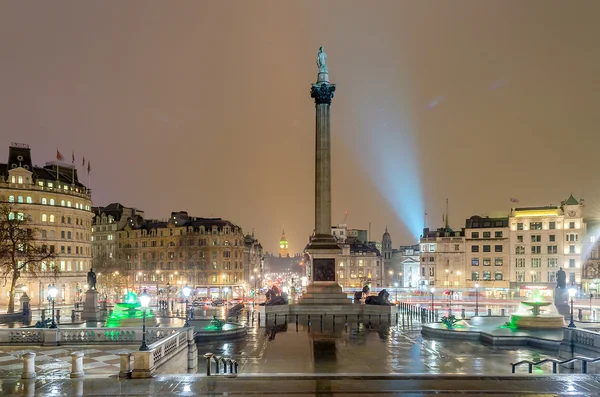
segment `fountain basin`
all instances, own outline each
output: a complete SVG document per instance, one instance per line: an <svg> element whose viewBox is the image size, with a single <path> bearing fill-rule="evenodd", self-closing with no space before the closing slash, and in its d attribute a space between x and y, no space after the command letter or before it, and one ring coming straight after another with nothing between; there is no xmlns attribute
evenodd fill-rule
<svg viewBox="0 0 600 397"><path fill-rule="evenodd" d="M559 329L565 326L565 322L563 317L559 315L540 315L536 316L530 315L512 314L510 323L511 327L522 329Z"/></svg>
<svg viewBox="0 0 600 397"><path fill-rule="evenodd" d="M214 327L209 327L210 319L195 319L193 320L189 320L190 325L194 327L195 337L196 342L204 342L208 340L215 340L245 338L247 333L247 328L243 325L235 323L224 323L221 330L212 328Z"/></svg>

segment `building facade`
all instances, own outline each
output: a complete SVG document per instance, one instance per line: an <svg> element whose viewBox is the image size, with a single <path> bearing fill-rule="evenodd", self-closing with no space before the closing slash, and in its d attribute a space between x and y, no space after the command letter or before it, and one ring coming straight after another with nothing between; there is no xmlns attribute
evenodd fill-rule
<svg viewBox="0 0 600 397"><path fill-rule="evenodd" d="M359 289L369 284L372 288L381 288L385 287L385 277L383 271L383 263L381 253L374 246L355 240L340 244L342 251L339 258L336 262L338 266L338 283L344 288Z"/></svg>
<svg viewBox="0 0 600 397"><path fill-rule="evenodd" d="M130 274L135 289L144 289L157 296L164 293L178 293L185 284L193 288L196 296L206 296L224 298L245 297L250 291L250 269L259 268L262 248L256 239L251 236L244 236L242 229L229 221L218 218L202 218L190 217L185 211L173 212L167 221L144 219L140 211L124 210L119 221L122 228L117 227L115 251L114 255L117 266ZM108 218L105 211L100 211L100 230L94 229L94 240L104 232L102 225L102 213Z"/></svg>
<svg viewBox="0 0 600 397"><path fill-rule="evenodd" d="M508 217L495 218L472 216L465 222L465 267L463 271L465 283L461 287L471 288L480 287L491 297L507 297L510 284L510 234ZM454 274L460 276L460 270L454 270ZM453 273L449 271L446 275L452 277Z"/></svg>
<svg viewBox="0 0 600 397"><path fill-rule="evenodd" d="M556 285L556 274L561 267L566 272L568 285L580 287L582 278L582 243L586 234L586 228L583 218L583 201L575 199L572 195L559 206L513 208L509 217L510 229L511 271L513 275L511 279L511 286L519 296L529 296L532 290L538 290L544 295L551 296Z"/></svg>
<svg viewBox="0 0 600 397"><path fill-rule="evenodd" d="M447 226L436 230L425 228L420 240L420 257L421 271L419 283L419 288L424 289L433 288L448 288L452 287L461 288L465 286L465 237L464 230L459 231L455 231Z"/></svg>
<svg viewBox="0 0 600 397"><path fill-rule="evenodd" d="M16 294L15 306L18 307L20 296L25 292L31 299L31 304L39 305L47 301L47 289L49 284L55 284L59 291L56 299L57 303L72 304L81 300L86 287L86 277L90 267L92 258L90 234L93 215L91 197L91 191L79 181L76 167L72 164L66 164L59 162L49 162L43 167L34 166L31 151L28 145L14 143L9 146L8 162L0 165L0 198L14 204L18 216L28 217L39 233L36 237L43 250L55 253L55 257L47 263L42 263L42 269L58 268L60 273L58 278L42 277L38 279L23 277L19 279ZM8 302L9 292L1 286L0 305Z"/></svg>

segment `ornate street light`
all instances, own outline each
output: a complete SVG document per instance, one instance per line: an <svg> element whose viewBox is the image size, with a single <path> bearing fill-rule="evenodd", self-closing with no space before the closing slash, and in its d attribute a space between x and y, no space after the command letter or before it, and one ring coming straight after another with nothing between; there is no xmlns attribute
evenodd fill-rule
<svg viewBox="0 0 600 397"><path fill-rule="evenodd" d="M141 351L148 351L149 349L146 340L146 311L149 305L151 297L147 292L145 288L143 292L139 297L143 313L143 322L142 337L142 341L141 345L139 349Z"/></svg>
<svg viewBox="0 0 600 397"><path fill-rule="evenodd" d="M50 328L57 328L57 325L55 321L55 299L58 293L58 288L53 284L48 286L48 293L52 303L52 319L51 323Z"/></svg>
<svg viewBox="0 0 600 397"><path fill-rule="evenodd" d="M574 288L569 288L568 292L570 297L570 322L568 326L570 328L576 328L576 326L574 323L574 307L573 309L574 302L574 298L576 294L577 290Z"/></svg>
<svg viewBox="0 0 600 397"><path fill-rule="evenodd" d="M183 288L183 293L185 297L185 313L186 311L185 320L185 326L187 327L190 325L188 320L189 318L188 298L189 298L191 292L191 288L187 285Z"/></svg>

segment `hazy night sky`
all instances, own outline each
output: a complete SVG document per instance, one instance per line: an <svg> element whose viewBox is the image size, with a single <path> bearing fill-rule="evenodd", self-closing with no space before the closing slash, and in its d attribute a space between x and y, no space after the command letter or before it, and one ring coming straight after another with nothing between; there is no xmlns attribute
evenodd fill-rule
<svg viewBox="0 0 600 397"><path fill-rule="evenodd" d="M598 159L600 115L600 1L503 0L499 1L382 1L255 1L5 1L0 3L0 156L7 156L10 141L30 143L36 164L53 160L58 147L68 160L73 149L80 167L82 155L92 161L91 185L96 206L117 202L145 210L149 217L166 218L172 210L187 210L191 215L224 217L255 233L267 250L275 251L282 228L286 230L292 252L301 251L314 225L314 103L309 94L310 84L317 78L316 55L321 44L327 52L331 80L339 86L332 104L333 224L341 222L348 209L348 226L366 229L372 221L372 238L380 239L387 224L395 245L415 243L411 232L422 227L423 209L429 213L428 226L440 226L446 196L450 199L451 226L459 229L470 214L493 215L510 211L509 196L520 199L519 206L557 204L572 192L577 198L584 194L590 211L599 212Z"/></svg>

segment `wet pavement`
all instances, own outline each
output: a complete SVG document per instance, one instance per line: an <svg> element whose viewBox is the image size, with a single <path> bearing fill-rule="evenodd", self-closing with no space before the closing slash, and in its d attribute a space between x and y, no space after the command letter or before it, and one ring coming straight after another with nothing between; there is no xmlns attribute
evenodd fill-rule
<svg viewBox="0 0 600 397"><path fill-rule="evenodd" d="M90 377L74 379L0 380L0 388L3 396L157 396L165 397L180 396L286 396L302 397L313 396L328 397L343 396L347 397L390 396L429 396L433 395L454 396L538 396L598 396L600 389L597 379L591 376L515 377L433 376L401 376L361 375L321 376L296 374L292 376L250 376L242 375L236 378L224 378L192 376L160 376L150 379L121 380L115 377L109 378Z"/></svg>
<svg viewBox="0 0 600 397"><path fill-rule="evenodd" d="M419 324L415 322L410 326L380 324L374 319L370 325L351 321L346 327L344 322L337 322L335 329L329 315L330 322L324 320L323 329L319 322L313 322L311 327L301 318L297 328L295 323L272 325L267 328L249 327L247 338L240 340L197 343L199 356L207 352L235 359L240 365L240 373L333 373L430 374L473 374L498 375L511 373L511 363L523 360L538 360L556 356L558 352L527 348L511 349L495 349L474 341L439 340L423 338ZM202 357L199 363L199 372L205 372L205 362ZM525 372L527 368L519 368L518 372Z"/></svg>

